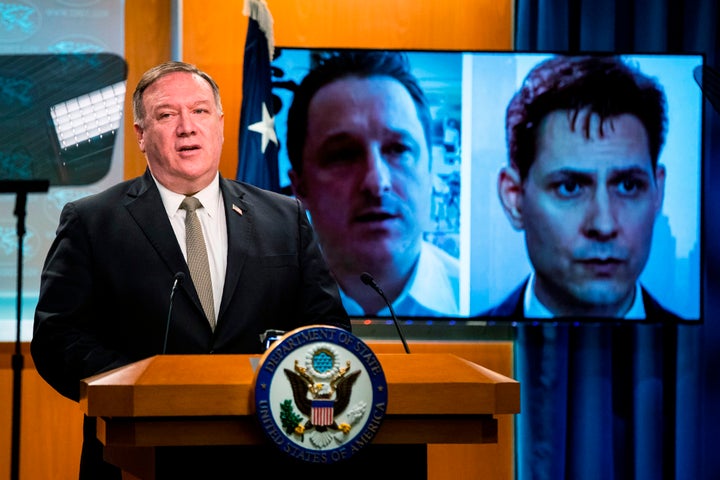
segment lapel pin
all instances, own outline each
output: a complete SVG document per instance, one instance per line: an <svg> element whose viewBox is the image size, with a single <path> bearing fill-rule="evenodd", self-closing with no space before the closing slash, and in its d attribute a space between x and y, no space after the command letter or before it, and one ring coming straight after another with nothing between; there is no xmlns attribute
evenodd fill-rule
<svg viewBox="0 0 720 480"><path fill-rule="evenodd" d="M237 205L233 204L232 206L232 210L233 210L237 213L242 216L243 215L243 211Z"/></svg>

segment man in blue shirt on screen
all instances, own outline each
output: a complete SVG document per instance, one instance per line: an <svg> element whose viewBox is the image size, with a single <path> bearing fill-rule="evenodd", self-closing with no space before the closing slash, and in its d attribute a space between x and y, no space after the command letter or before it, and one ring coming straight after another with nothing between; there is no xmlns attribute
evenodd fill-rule
<svg viewBox="0 0 720 480"><path fill-rule="evenodd" d="M289 173L293 191L307 209L320 240L323 252L340 287L345 309L353 316L386 316L390 313L382 298L359 279L363 272L369 272L381 287L398 315L415 316L452 316L458 314L459 288L458 259L423 239L423 232L430 217L432 182L430 168L432 119L426 98L403 53L382 51L339 51L320 59L296 89L288 117L288 154L292 167Z"/></svg>
<svg viewBox="0 0 720 480"><path fill-rule="evenodd" d="M660 306L637 281L649 258L655 220L662 209L666 170L658 161L665 139L667 119L665 94L661 86L616 56L593 56L573 57L557 56L534 67L507 107L506 126L510 162L499 173L498 190L502 205L513 228L524 231L527 251L533 270L530 276L497 307L490 311L489 315L521 318L584 317L641 319L663 319L673 315Z"/></svg>

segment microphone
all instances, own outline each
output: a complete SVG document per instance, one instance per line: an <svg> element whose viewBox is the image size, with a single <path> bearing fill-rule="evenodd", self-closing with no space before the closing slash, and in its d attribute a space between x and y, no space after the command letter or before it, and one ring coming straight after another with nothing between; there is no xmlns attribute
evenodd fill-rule
<svg viewBox="0 0 720 480"><path fill-rule="evenodd" d="M165 333L162 353L165 354L166 352L169 329L170 324L173 305L173 300L177 287L183 283L185 276L184 272L177 272L174 276L172 287L170 293L170 298L168 311L166 323L166 329Z"/></svg>
<svg viewBox="0 0 720 480"><path fill-rule="evenodd" d="M272 344L276 341L280 339L286 332L281 330L273 329L269 329L259 335L260 342L261 342L265 350L269 349Z"/></svg>
<svg viewBox="0 0 720 480"><path fill-rule="evenodd" d="M389 309L394 323L405 350L408 355L410 352L408 345L400 327L399 322L393 308L391 304L388 300L383 291L372 276L368 272L363 272L360 277L361 281L375 290L383 299Z"/></svg>

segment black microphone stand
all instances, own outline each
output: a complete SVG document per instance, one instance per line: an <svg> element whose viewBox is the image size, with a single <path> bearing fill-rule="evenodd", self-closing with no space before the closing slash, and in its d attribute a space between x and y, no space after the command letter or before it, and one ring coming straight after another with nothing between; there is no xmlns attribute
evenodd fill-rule
<svg viewBox="0 0 720 480"><path fill-rule="evenodd" d="M15 348L11 363L13 371L13 398L12 425L11 480L19 480L20 420L21 400L21 387L22 371L24 367L24 360L21 348L22 289L23 268L23 238L25 234L25 225L27 193L47 192L49 187L49 180L1 180L0 185L0 193L16 193L16 201L14 213L17 218L18 255L17 266L17 295L16 300L17 320Z"/></svg>
<svg viewBox="0 0 720 480"><path fill-rule="evenodd" d="M372 276L367 272L363 272L360 277L361 281L375 290L382 298L389 309L392 319L403 345L404 349L407 354L411 354L406 340L400 327L399 322L392 305L383 291Z"/></svg>

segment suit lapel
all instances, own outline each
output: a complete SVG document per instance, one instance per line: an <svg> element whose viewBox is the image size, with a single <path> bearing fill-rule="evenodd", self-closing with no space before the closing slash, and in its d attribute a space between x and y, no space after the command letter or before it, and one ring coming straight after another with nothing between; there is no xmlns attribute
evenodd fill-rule
<svg viewBox="0 0 720 480"><path fill-rule="evenodd" d="M236 291L242 269L248 254L247 246L250 245L252 234L254 212L251 205L245 201L245 194L238 184L221 178L220 184L224 203L228 236L228 250L226 274L222 300L218 317L219 320Z"/></svg>
<svg viewBox="0 0 720 480"><path fill-rule="evenodd" d="M160 194L149 173L147 171L144 176L138 179L135 184L128 191L128 197L125 205L131 215L160 257L167 266L170 273L183 272L189 276L188 269L169 220L165 212Z"/></svg>
<svg viewBox="0 0 720 480"><path fill-rule="evenodd" d="M489 317L490 316L511 317L520 319L524 317L524 304L523 306L524 293L530 277L528 277L509 294L505 298L502 302L487 312Z"/></svg>

